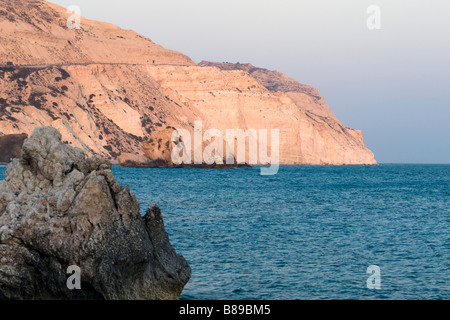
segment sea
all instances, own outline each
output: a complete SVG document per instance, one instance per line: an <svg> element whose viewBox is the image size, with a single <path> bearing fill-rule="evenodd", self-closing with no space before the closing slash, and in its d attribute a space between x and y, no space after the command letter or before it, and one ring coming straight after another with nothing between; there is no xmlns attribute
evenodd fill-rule
<svg viewBox="0 0 450 320"><path fill-rule="evenodd" d="M114 176L122 184L129 184L140 203L142 215L152 203L160 206L171 242L177 253L184 256L192 268L192 276L180 298L186 300L246 300L393 299L397 300L422 299L450 299L450 165L434 165L385 164L376 166L283 166L275 176L262 176L258 167L226 170L196 169L145 169L113 167ZM5 167L0 167L0 179L4 179Z"/></svg>

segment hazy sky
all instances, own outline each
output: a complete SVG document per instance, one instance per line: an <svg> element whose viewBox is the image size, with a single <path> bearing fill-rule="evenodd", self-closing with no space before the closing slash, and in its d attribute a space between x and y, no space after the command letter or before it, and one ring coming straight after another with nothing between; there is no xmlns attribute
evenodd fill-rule
<svg viewBox="0 0 450 320"><path fill-rule="evenodd" d="M136 31L169 49L173 49L188 55L196 62L203 60L251 63L257 66L281 71L301 82L317 87L332 110L344 124L352 128L363 130L366 145L374 152L377 160L383 163L450 163L450 0L350 0L220 0L149 0L52 0L51 2L67 7L77 4L86 18L108 22ZM369 5L377 5L381 10L381 30L368 30L367 23Z"/></svg>

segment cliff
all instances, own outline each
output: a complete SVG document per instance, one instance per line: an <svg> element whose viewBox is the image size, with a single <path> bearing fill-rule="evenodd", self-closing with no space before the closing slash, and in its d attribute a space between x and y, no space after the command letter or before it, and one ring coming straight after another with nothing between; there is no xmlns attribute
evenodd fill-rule
<svg viewBox="0 0 450 320"><path fill-rule="evenodd" d="M260 76L254 76L246 71L240 70L225 70L215 66L208 66L204 63L198 67L166 66L162 68L148 68L148 72L163 88L170 89L167 94L174 99L180 99L185 104L192 106L199 110L207 123L204 127L216 128L224 132L228 129L280 129L280 163L292 165L297 164L330 164L334 165L355 164L376 164L373 153L364 145L361 131L353 130L343 125L334 115L318 94L317 90L308 86L298 85L296 91L286 92L266 89L267 82L262 80ZM275 77L272 84L276 88L280 88ZM271 78L270 73L266 77Z"/></svg>
<svg viewBox="0 0 450 320"><path fill-rule="evenodd" d="M178 52L165 49L133 31L122 29L112 24L95 21L82 18L80 29L68 29L67 21L74 13L68 13L66 9L46 1L36 0L0 0L0 23L1 37L0 56L3 61L11 61L18 65L72 64L95 63L149 64L154 62L160 64L175 64L192 65L196 64L189 58Z"/></svg>
<svg viewBox="0 0 450 320"><path fill-rule="evenodd" d="M36 126L53 126L61 132L63 141L80 148L90 156L96 155L124 163L138 163L151 166L172 165L170 153L175 146L170 140L174 128L193 131L195 121L202 121L204 129L280 129L280 164L376 164L373 154L363 143L362 132L348 128L336 118L315 88L301 84L281 73L258 68L251 65L223 64L203 62L198 65L181 53L165 49L135 32L124 30L110 24L81 19L81 29L68 29L65 24L69 15L63 8L44 1L0 0L0 61L11 61L20 66L0 68L0 134L30 134Z"/></svg>
<svg viewBox="0 0 450 320"><path fill-rule="evenodd" d="M0 299L178 299L192 272L185 259L177 254L170 244L159 208L155 206L150 207L145 216L141 217L139 204L128 186L121 186L115 181L109 161L99 158L89 158L81 151L61 142L61 135L56 129L49 127L36 128L29 139L24 142L21 159L15 159L7 168L5 181L0 181ZM67 271L69 266L77 266L80 271L81 288L70 290L67 285L69 275Z"/></svg>

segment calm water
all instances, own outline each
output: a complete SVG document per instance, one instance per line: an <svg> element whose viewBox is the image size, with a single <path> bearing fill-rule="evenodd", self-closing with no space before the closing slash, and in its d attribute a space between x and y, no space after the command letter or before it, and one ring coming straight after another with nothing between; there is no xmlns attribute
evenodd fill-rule
<svg viewBox="0 0 450 320"><path fill-rule="evenodd" d="M189 262L194 272L182 295L182 299L450 299L450 165L386 165L375 167L282 167L278 175L262 177L257 169L213 170L183 169L126 169L114 166L114 173L121 184L129 184L141 203L143 213L150 204L157 203L161 207L172 244ZM369 276L366 272L369 265L378 265L381 269L381 290L368 290L366 282ZM4 168L0 168L0 179L3 179Z"/></svg>

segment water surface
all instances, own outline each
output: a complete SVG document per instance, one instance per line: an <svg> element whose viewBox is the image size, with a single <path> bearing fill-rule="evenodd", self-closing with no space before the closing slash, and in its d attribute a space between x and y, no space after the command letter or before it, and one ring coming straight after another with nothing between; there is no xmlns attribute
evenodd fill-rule
<svg viewBox="0 0 450 320"><path fill-rule="evenodd" d="M143 215L149 205L156 203L161 207L172 245L187 259L193 270L192 277L182 294L182 299L450 299L450 165L383 165L372 166L317 167L313 166L281 167L279 174L272 176L261 176L258 169L209 170L195 169L137 169L113 167L114 174L121 184L129 184L140 202ZM369 276L366 272L369 265L378 265L381 270L381 290L368 290L366 282ZM4 168L0 168L0 179L3 179Z"/></svg>

